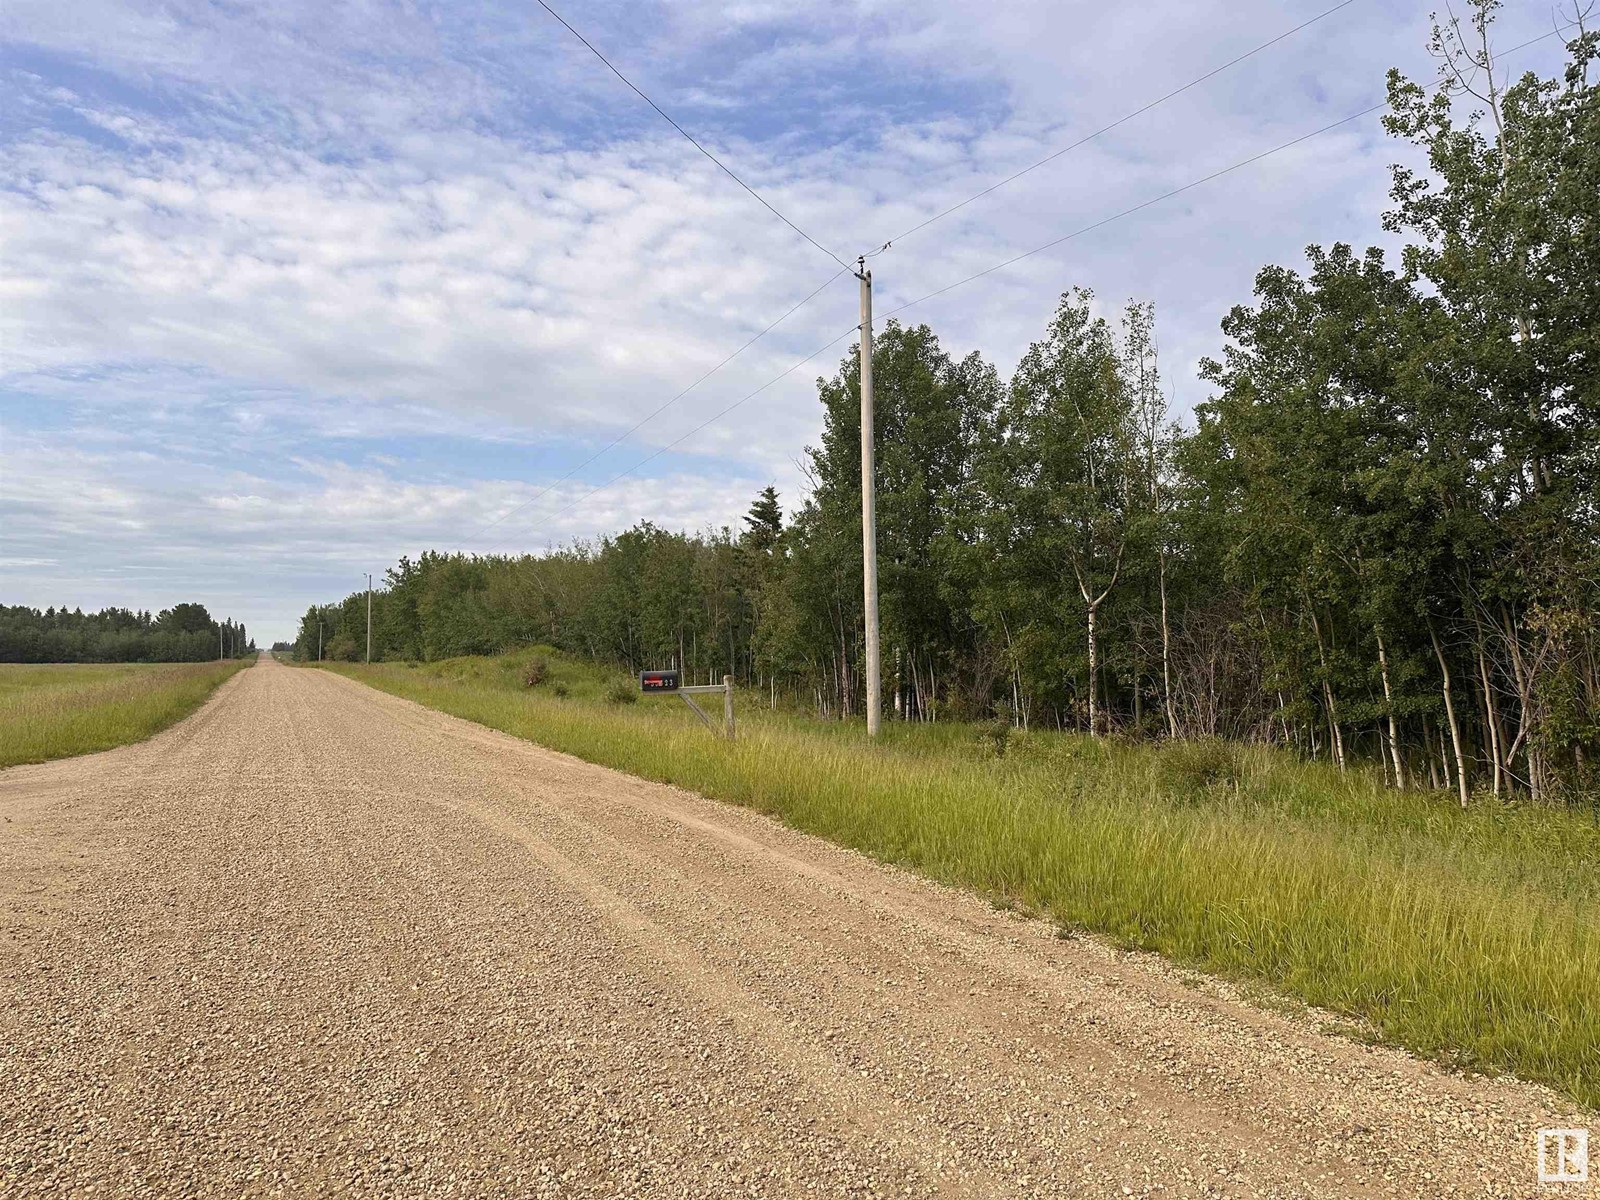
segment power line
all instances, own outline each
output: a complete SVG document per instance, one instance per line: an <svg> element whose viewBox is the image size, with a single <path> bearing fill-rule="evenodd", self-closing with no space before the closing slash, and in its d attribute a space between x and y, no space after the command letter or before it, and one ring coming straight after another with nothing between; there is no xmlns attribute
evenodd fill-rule
<svg viewBox="0 0 1600 1200"><path fill-rule="evenodd" d="M1176 189L981 271L881 314L884 319L1076 237L1257 161L1384 107L1379 104L1345 118ZM843 339L858 331L859 326L853 326L795 363L782 373L632 466L545 517L546 523L553 520L607 489L768 389ZM494 549L500 549L509 543L501 543Z"/></svg>
<svg viewBox="0 0 1600 1200"><path fill-rule="evenodd" d="M562 25L620 80L699 151L793 231L844 269L848 270L850 265L807 233L770 203L692 135L624 74L582 34L544 0L537 0L541 7Z"/></svg>
<svg viewBox="0 0 1600 1200"><path fill-rule="evenodd" d="M885 318L939 296L1090 232L1238 170L1386 107L1386 103L1379 103L1245 159L1057 238L1033 249L1026 251L887 311Z"/></svg>
<svg viewBox="0 0 1600 1200"><path fill-rule="evenodd" d="M1140 211L1385 108L1385 101L1371 106L1207 175L954 282L881 314L883 319L956 289L1046 250ZM859 326L854 326L813 351L770 380L632 466L544 518L548 521L569 511L620 481L751 400L858 330ZM1499 53L1509 55L1560 34L1562 28L1571 28L1570 23ZM1435 89L1446 85L1442 81Z"/></svg>
<svg viewBox="0 0 1600 1200"><path fill-rule="evenodd" d="M949 216L957 211L1013 182L1021 177L1151 110L1356 2L1356 0L1341 0L1341 2L1288 30L1129 113L987 187L884 242L873 254L880 253L891 245Z"/></svg>
<svg viewBox="0 0 1600 1200"><path fill-rule="evenodd" d="M1011 182L1025 174L1067 153L1078 146L1130 120L1281 41L1355 2L1355 0L1342 0L1338 4L1268 41L1155 100L1085 137L982 191L890 240L897 240L928 226L959 209ZM651 420L702 383L800 308L808 303L829 286L845 271L851 270L848 265L841 262L843 271L831 277L816 290L693 383L653 411L639 422L599 451L561 477L542 488L530 498L498 517L473 533L469 540L475 539L538 501L561 483L571 478L625 440ZM606 67L708 158L777 216L814 246L821 249L837 262L842 260L806 234L775 209L729 168L713 155L646 94L624 75L586 38L544 0L539 0L540 5L593 53ZM724 412L731 410L778 381L774 379ZM823 347L795 365L794 369L828 347ZM647 459L630 469L636 469L651 460ZM691 431L691 435L706 426L702 425ZM901 310L895 309L884 316ZM722 414L718 414L713 420L719 419ZM652 458L657 456L663 451L658 451ZM836 338L829 346L840 339Z"/></svg>
<svg viewBox="0 0 1600 1200"><path fill-rule="evenodd" d="M527 500L475 531L467 540L472 541L534 503L561 483L571 478L627 439L652 420L723 368L820 294L847 272L840 270L817 288L678 393L652 411L630 428L561 477L553 481Z"/></svg>
<svg viewBox="0 0 1600 1200"><path fill-rule="evenodd" d="M972 282L1067 241L1161 202L1383 108L1386 104L1380 103L1215 172L1023 253L901 305L882 314L883 319ZM546 517L546 521L552 520L614 484L760 394L858 329L853 327L798 361L782 373L628 469Z"/></svg>
<svg viewBox="0 0 1600 1200"><path fill-rule="evenodd" d="M885 318L953 290L1047 250L1238 170L1387 107L1387 101L1383 101L1195 180L998 263L885 312ZM1505 55L1514 53L1559 34L1559 28L1500 52ZM1446 81L1433 86L1438 87L1446 86Z"/></svg>

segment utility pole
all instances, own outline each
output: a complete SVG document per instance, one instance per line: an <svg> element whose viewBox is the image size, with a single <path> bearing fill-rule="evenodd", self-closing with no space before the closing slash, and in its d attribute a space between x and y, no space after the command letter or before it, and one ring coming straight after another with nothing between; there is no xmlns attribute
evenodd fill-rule
<svg viewBox="0 0 1600 1200"><path fill-rule="evenodd" d="M858 258L861 316L860 335L861 473L866 674L866 720L869 739L877 737L880 729L881 687L875 509L875 430L873 412L872 355L872 280L863 258Z"/></svg>
<svg viewBox="0 0 1600 1200"><path fill-rule="evenodd" d="M367 594L367 632L366 663L370 666L372 647L372 573L365 573L368 581Z"/></svg>
<svg viewBox="0 0 1600 1200"><path fill-rule="evenodd" d="M323 637L323 628L321 620L319 616L318 625L318 662L320 663L323 659L323 651L322 647Z"/></svg>
<svg viewBox="0 0 1600 1200"><path fill-rule="evenodd" d="M223 661L225 656L224 653L224 636L222 626L220 622L218 627L219 641L219 661Z"/></svg>

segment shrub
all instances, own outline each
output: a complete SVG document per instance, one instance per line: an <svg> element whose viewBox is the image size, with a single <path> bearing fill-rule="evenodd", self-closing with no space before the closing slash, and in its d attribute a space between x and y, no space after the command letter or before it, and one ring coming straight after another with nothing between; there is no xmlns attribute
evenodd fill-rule
<svg viewBox="0 0 1600 1200"><path fill-rule="evenodd" d="M996 759L1005 757L1012 729L1010 706L1002 702L995 705L993 718L979 726L979 736L984 745L992 749Z"/></svg>
<svg viewBox="0 0 1600 1200"><path fill-rule="evenodd" d="M638 699L635 681L630 678L615 679L609 686L605 697L608 703L615 705L626 705L636 703Z"/></svg>
<svg viewBox="0 0 1600 1200"><path fill-rule="evenodd" d="M568 697L569 693L569 687L560 681L553 683L550 690L555 697L559 699L564 699Z"/></svg>
<svg viewBox="0 0 1600 1200"><path fill-rule="evenodd" d="M528 688L537 687L546 681L549 674L549 663L544 657L536 657L526 665L523 675L523 687Z"/></svg>
<svg viewBox="0 0 1600 1200"><path fill-rule="evenodd" d="M1194 797L1218 788L1237 789L1245 779L1243 747L1218 739L1175 742L1162 749L1158 761L1158 775L1163 790L1178 797Z"/></svg>

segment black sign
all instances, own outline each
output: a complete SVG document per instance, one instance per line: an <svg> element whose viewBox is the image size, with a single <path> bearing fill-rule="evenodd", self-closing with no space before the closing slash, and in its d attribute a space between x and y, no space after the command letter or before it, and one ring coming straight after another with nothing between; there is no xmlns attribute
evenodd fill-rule
<svg viewBox="0 0 1600 1200"><path fill-rule="evenodd" d="M680 673L676 670L641 671L639 678L641 691L648 693L655 692L677 692L680 686Z"/></svg>

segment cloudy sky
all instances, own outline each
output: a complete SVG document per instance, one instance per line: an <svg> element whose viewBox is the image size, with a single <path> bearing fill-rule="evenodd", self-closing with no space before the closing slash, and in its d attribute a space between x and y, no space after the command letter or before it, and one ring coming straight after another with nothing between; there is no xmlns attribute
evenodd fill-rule
<svg viewBox="0 0 1600 1200"><path fill-rule="evenodd" d="M250 0L6 0L0 22L0 603L159 606L193 598L245 620L260 642L287 635L309 602L341 597L406 552L530 550L649 519L679 529L731 522L766 483L798 497L798 461L819 427L814 382L848 350L857 285L686 142L532 0ZM828 251L848 260L998 180L1330 8L1337 0L1154 0L1138 6L1067 0L673 0L567 0L554 6L681 124ZM977 348L1008 372L1068 286L1090 286L1110 309L1133 297L1156 302L1165 374L1179 411L1204 398L1193 364L1218 348L1217 323L1266 261L1294 262L1307 242L1380 242L1389 164L1406 156L1370 115L907 310L960 355ZM914 235L873 260L879 313L1375 104L1390 66L1430 80L1427 3L1355 0L1305 29ZM1550 30L1548 6L1509 2L1495 40L1508 47ZM598 453L815 291L809 303L610 450ZM1515 55L1512 67L1549 70L1560 49L1552 39ZM696 428L777 377L735 411Z"/></svg>

